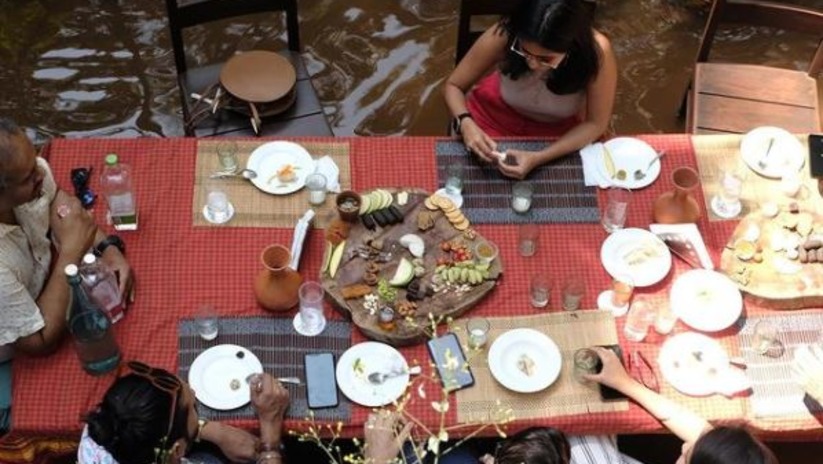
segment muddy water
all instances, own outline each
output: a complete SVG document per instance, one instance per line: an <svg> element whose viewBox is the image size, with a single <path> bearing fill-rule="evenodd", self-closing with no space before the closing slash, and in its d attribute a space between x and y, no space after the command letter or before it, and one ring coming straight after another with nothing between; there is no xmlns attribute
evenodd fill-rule
<svg viewBox="0 0 823 464"><path fill-rule="evenodd" d="M7 0L0 11L0 113L12 116L41 137L58 134L73 137L98 136L177 136L183 133L163 1L63 0ZM438 88L453 66L458 0L300 0L302 50L329 120L337 135L443 134L447 117ZM706 6L704 0L600 0L597 12L597 26L612 38L621 68L614 122L617 133L681 132L683 122L674 117L705 20ZM737 27L722 34L713 58L745 61L753 59L784 67L804 67L817 43L790 34ZM235 49L283 46L284 28L269 19L251 18L231 23L222 23L195 30L189 37L191 61L201 63L225 59ZM823 9L823 0L792 0L798 4Z"/></svg>

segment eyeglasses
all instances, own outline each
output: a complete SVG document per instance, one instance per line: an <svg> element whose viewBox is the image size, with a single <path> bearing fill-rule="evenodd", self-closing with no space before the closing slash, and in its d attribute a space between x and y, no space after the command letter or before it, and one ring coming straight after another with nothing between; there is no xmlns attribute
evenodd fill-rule
<svg viewBox="0 0 823 464"><path fill-rule="evenodd" d="M177 402L182 386L181 381L175 376L163 370L154 368L137 361L130 361L127 365L132 372L140 377L147 379L151 384L161 390L170 394L172 399L168 428L165 437L166 441L169 438L173 428L177 407Z"/></svg>
<svg viewBox="0 0 823 464"><path fill-rule="evenodd" d="M532 60L542 66L549 67L553 69L557 68L565 58L565 54L561 55L539 55L533 54L523 49L518 38L515 38L510 47L510 51L527 60Z"/></svg>
<svg viewBox="0 0 823 464"><path fill-rule="evenodd" d="M93 168L83 168L76 168L71 170L71 181L75 191L75 195L80 201L83 207L87 209L91 207L95 202L97 196L88 186Z"/></svg>

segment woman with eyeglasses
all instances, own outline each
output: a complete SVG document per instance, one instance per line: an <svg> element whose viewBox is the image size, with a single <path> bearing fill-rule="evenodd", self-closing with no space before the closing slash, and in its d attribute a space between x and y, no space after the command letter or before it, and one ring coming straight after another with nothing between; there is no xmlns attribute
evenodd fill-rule
<svg viewBox="0 0 823 464"><path fill-rule="evenodd" d="M480 36L446 81L443 92L448 107L454 118L453 132L459 133L468 149L482 160L496 165L505 176L522 179L536 167L575 151L599 138L609 127L616 92L617 68L614 53L607 37L592 27L591 10L584 5L584 0L523 0L511 15L490 28ZM558 138L544 150L533 152L509 149L504 158L499 155L494 136L529 136Z"/></svg>
<svg viewBox="0 0 823 464"><path fill-rule="evenodd" d="M195 406L195 396L189 385L170 372L131 361L128 366L132 373L118 378L107 391L97 408L85 417L87 425L83 431L78 451L78 464L174 464L182 462L194 444L202 441L214 444L232 462L257 462L261 464L278 464L283 460L279 452L283 418L289 402L288 391L268 374L262 374L250 382L251 401L260 421L261 439L238 428L199 418ZM221 462L212 456L202 455L196 457L202 462Z"/></svg>

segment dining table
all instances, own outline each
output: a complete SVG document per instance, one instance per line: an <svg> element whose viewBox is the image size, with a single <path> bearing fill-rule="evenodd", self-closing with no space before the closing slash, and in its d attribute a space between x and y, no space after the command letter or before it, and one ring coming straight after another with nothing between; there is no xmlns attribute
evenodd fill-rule
<svg viewBox="0 0 823 464"><path fill-rule="evenodd" d="M235 226L202 224L196 213L197 155L203 139L179 138L92 139L53 139L41 155L48 160L58 185L71 192L70 170L83 165L101 173L104 155L114 153L132 168L139 218L138 230L119 232L126 245L126 256L136 275L136 300L113 329L124 358L179 372L179 335L181 320L190 319L199 305L212 304L224 320L247 317L292 319L298 309L282 313L267 312L256 302L252 282L261 270L260 251L271 244L291 245L294 226ZM601 264L600 247L609 235L599 221L539 223L540 237L535 255L524 258L518 251L518 225L513 223L473 224L476 231L497 246L504 270L495 288L463 317L513 318L564 312L558 299L562 282L571 274L583 279L585 290L579 313L596 309L598 294L611 286L612 279ZM95 377L83 372L68 335L58 350L48 357L18 356L13 363L13 405L10 433L0 442L4 445L20 440L77 440L84 425L82 416L94 408L120 371ZM432 193L440 187L436 151L444 137L312 137L287 139L307 147L341 146L347 157L351 189L361 192L377 188L420 189ZM754 413L751 394L692 397L681 394L665 382L659 373L662 394L676 400L714 423L746 425L767 439L816 440L823 438L819 412L761 417ZM635 135L658 151L665 151L658 179L647 187L633 191L625 227L649 228L655 198L673 189L672 171L682 166L700 169L695 147L715 140L739 145L740 136L669 134ZM626 409L601 412L581 412L513 420L504 426L511 432L528 426L549 425L570 434L630 434L664 432L663 424L632 401ZM701 189L694 192L703 213L696 224L715 264L719 259L739 220L710 221ZM298 271L306 280L319 280L326 241L322 228L309 229ZM692 267L674 256L670 273L658 283L634 291L657 305L669 305L669 290L676 278ZM624 352L639 350L653 363L666 336L652 332L641 342L628 341L623 334L624 316L615 319L617 336ZM437 390L429 390L427 399L414 393L405 408L423 425L438 427L441 413L431 406ZM527 290L532 274L543 272L554 282L552 299L547 309L534 309ZM340 429L341 436L360 436L371 409L353 404ZM711 334L732 356L739 356L741 323ZM432 373L425 344L398 348L406 360L419 362L425 372ZM787 314L746 298L741 321L758 315ZM115 232L105 221L105 200L100 196L92 211L106 234ZM456 394L450 394L444 420L449 424L458 424ZM256 431L257 420L248 417L227 419L231 424ZM289 417L285 428L302 431L308 426L306 417ZM332 322L346 324L346 318L326 302L325 315ZM368 340L355 326L348 341L352 345ZM799 314L823 313L823 306L790 311ZM598 209L604 208L605 190L596 189ZM237 139L254 147L271 139ZM690 328L678 321L672 333L688 332ZM99 179L93 179L90 188L101 195ZM495 434L493 427L481 434ZM291 215L295 223L302 213Z"/></svg>

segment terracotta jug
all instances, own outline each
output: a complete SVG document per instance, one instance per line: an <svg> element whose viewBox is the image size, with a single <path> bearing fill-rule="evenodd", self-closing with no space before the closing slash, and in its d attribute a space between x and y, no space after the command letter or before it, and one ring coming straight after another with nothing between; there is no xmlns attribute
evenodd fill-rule
<svg viewBox="0 0 823 464"><path fill-rule="evenodd" d="M303 279L299 273L289 267L291 257L290 251L281 245L271 245L263 250L261 254L261 260L264 267L257 276L254 283L254 292L259 303L266 309L277 312L286 311L297 305L299 299L298 292Z"/></svg>
<svg viewBox="0 0 823 464"><path fill-rule="evenodd" d="M676 189L661 195L655 200L653 213L655 222L663 224L682 223L695 223L701 216L700 206L693 193L699 184L699 175L695 170L689 167L679 167L672 172L672 180Z"/></svg>

